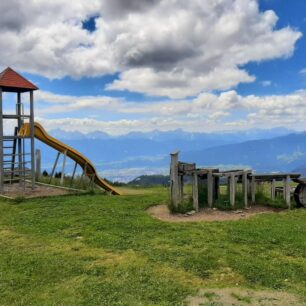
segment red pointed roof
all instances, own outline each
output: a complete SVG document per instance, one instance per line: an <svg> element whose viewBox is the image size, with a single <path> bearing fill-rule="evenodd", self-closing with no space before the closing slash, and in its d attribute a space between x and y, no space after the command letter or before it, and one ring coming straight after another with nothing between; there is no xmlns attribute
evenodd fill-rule
<svg viewBox="0 0 306 306"><path fill-rule="evenodd" d="M38 89L39 88L9 67L4 70L4 71L0 73L0 88L1 86L3 91L14 92L24 92Z"/></svg>

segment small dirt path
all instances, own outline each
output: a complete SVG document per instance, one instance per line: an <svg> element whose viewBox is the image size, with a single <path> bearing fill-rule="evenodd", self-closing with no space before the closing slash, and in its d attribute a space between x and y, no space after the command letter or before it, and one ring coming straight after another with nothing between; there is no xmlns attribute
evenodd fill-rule
<svg viewBox="0 0 306 306"><path fill-rule="evenodd" d="M198 295L199 296L189 297L186 301L188 306L214 305L219 306L241 306L245 305L260 306L301 306L305 305L298 297L292 294L286 292L274 291L261 291L239 288L224 288L222 289L215 289L201 290Z"/></svg>
<svg viewBox="0 0 306 306"><path fill-rule="evenodd" d="M207 209L209 208L202 209L197 213L191 215L183 214L171 214L168 209L167 205L159 205L151 207L147 210L153 217L163 221L172 222L191 222L206 221L210 222L215 221L220 221L239 220L249 218L256 215L266 213L271 213L283 211L283 209L278 209L270 207L258 206L252 206L251 208L231 211L223 211L215 209Z"/></svg>

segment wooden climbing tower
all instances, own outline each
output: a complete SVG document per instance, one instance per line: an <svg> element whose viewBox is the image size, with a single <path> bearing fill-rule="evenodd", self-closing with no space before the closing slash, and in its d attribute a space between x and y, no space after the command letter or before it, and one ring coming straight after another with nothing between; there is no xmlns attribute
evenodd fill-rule
<svg viewBox="0 0 306 306"><path fill-rule="evenodd" d="M39 88L10 68L6 68L0 75L0 193L3 193L6 185L20 182L18 186L25 188L26 182L30 181L33 190L35 186L35 157L34 134L34 91ZM16 104L8 105L3 105L8 102L4 97L5 92L16 93ZM31 130L30 136L24 137L19 135L19 131L24 123L29 123ZM29 113L25 113L23 100L24 94L29 94ZM8 114L4 113L4 106L10 110ZM10 124L15 121L15 126ZM6 128L13 126L13 128ZM7 120L12 122L6 122Z"/></svg>

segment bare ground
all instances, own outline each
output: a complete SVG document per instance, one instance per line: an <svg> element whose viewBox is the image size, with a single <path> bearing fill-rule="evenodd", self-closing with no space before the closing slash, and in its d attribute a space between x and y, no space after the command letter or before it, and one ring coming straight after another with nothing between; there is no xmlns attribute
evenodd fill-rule
<svg viewBox="0 0 306 306"><path fill-rule="evenodd" d="M4 190L3 195L12 198L22 197L29 198L41 197L56 196L65 195L75 193L77 192L66 188L61 188L55 187L51 185L44 185L36 184L34 190L32 190L32 187L30 183L26 182L25 187L23 185L19 185L19 183L15 183L9 184L4 185Z"/></svg>
<svg viewBox="0 0 306 306"><path fill-rule="evenodd" d="M159 205L151 207L147 210L153 217L163 221L172 222L186 222L209 221L222 221L237 220L249 218L256 215L266 213L270 213L282 211L282 209L278 209L270 207L258 206L253 206L248 209L242 209L230 211L223 211L215 209L208 209L210 208L201 209L200 212L196 213L192 215L180 214L171 214L168 209L167 205Z"/></svg>
<svg viewBox="0 0 306 306"><path fill-rule="evenodd" d="M193 297L189 297L186 301L188 306L213 306L239 306L245 305L260 306L302 306L306 304L304 302L300 301L298 297L292 294L286 292L274 291L260 291L248 289L236 288L224 288L222 289L213 289L201 290L198 295Z"/></svg>

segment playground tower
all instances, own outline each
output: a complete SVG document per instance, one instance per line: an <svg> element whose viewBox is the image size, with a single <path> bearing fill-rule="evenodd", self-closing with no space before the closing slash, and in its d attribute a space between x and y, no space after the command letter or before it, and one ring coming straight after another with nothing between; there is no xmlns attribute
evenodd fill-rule
<svg viewBox="0 0 306 306"><path fill-rule="evenodd" d="M35 162L34 129L34 91L39 88L10 68L6 68L0 75L0 193L3 193L7 184L19 183L19 188L25 188L26 181L30 181L33 190L35 186ZM3 101L3 92L16 93L16 102L15 109L10 105L3 105L9 101ZM29 123L30 127L30 136L19 135L19 132L24 123ZM24 94L29 94L29 109L27 114L25 113L23 100ZM6 115L3 110L7 108L10 109Z"/></svg>

